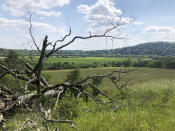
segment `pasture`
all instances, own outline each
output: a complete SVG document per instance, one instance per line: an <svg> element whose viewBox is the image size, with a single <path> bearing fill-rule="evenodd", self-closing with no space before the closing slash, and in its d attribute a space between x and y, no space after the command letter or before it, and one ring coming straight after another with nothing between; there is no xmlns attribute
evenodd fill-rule
<svg viewBox="0 0 175 131"><path fill-rule="evenodd" d="M145 130L170 131L175 130L175 117L174 119L175 111L175 103L174 105L175 99L175 70L163 69L141 68L135 68L135 70L129 73L127 77L124 77L124 79L128 79L130 82L129 86L130 92L123 92L123 96L120 94L117 98L123 105L116 111L110 111L107 109L105 110L103 105L96 105L93 103L86 105L92 109L87 113L83 113L78 117L74 119L77 125L78 131L122 131L140 130L144 131ZM108 73L119 68L97 68L95 69L81 69L82 77L89 75L98 74L103 74ZM52 76L51 81L54 83L65 80L67 73L71 70L62 71L45 71ZM107 81L104 81L102 85L103 91L108 94L115 92L112 87L113 85ZM65 131L72 130L69 126L60 125L60 129Z"/></svg>
<svg viewBox="0 0 175 131"><path fill-rule="evenodd" d="M110 62L114 62L113 61L115 62L127 60L127 57L59 57L53 56L47 59L47 63L51 63L50 64L61 62L59 63L65 63L65 62L77 64L91 64L95 63L102 64ZM35 59L35 61L38 60L38 57L35 57L34 61ZM133 61L137 59L136 58L132 58Z"/></svg>
<svg viewBox="0 0 175 131"><path fill-rule="evenodd" d="M73 130L82 131L149 131L171 131L175 130L175 74L175 70L170 69L142 68L134 68L134 71L130 72L127 76L123 76L123 80L129 80L128 88L120 91L115 88L113 84L108 81L104 79L103 83L99 87L102 91L116 99L118 102L115 106L121 105L116 110L112 110L111 105L104 105L96 103L91 99L89 103L85 103L80 99L78 102L76 99L68 98L60 101L60 105L59 109L62 110L63 109L69 114L67 118L68 119L74 120L77 129L73 129L67 124L49 124L51 131L54 127L59 126L60 131L75 131ZM21 118L21 113L13 116L11 121L8 121L9 130L11 130L18 127L19 123L25 121L27 117L35 120L40 124L39 118L41 117L39 113L34 115L31 111L31 113L23 113ZM43 74L47 74L47 77L50 78L50 82L53 84L64 82L68 73L72 70L56 70L52 71L48 70L43 72ZM115 70L128 70L128 68L114 68L111 67L107 68L96 68L80 69L81 77L85 77L89 75L100 74L105 74ZM53 117L57 118L58 112L54 112L54 116Z"/></svg>
<svg viewBox="0 0 175 131"><path fill-rule="evenodd" d="M80 69L81 75L83 77L84 77L97 74L106 74L111 72L115 70L123 70L121 69L128 70L132 69L135 71L132 71L124 78L130 81L129 82L133 85L137 84L141 84L145 82L156 80L163 80L161 79L170 80L175 80L175 70L173 69L168 69L150 68L127 68L121 67L123 68L117 67L108 67L106 68L96 68ZM43 72L46 73L51 77L50 83L51 81L54 85L55 84L59 82L63 82L66 78L67 74L73 69L69 70L47 70ZM103 85L105 86L107 83L106 84ZM105 83L105 81L103 82Z"/></svg>
<svg viewBox="0 0 175 131"><path fill-rule="evenodd" d="M84 68L92 68L101 67L124 66L124 65L128 66L127 64L129 60L130 65L133 62L138 61L138 58L122 57L59 57L53 56L49 58L48 58L44 65L44 69L53 70L69 69ZM35 55L33 63L34 62L35 64L38 59L37 55L36 57ZM146 61L149 58L145 58Z"/></svg>

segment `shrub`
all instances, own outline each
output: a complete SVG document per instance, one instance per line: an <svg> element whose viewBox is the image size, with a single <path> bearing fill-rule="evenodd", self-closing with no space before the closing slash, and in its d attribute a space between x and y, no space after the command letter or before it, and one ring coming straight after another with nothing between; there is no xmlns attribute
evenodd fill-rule
<svg viewBox="0 0 175 131"><path fill-rule="evenodd" d="M151 62L149 66L153 68L162 68L164 65L163 61L153 61L155 62Z"/></svg>
<svg viewBox="0 0 175 131"><path fill-rule="evenodd" d="M19 93L24 91L25 90L21 90L23 83L21 81L17 80L13 77L9 76L11 75L7 75L3 77L0 81L0 83L4 84L5 85L10 89L13 91L11 92L18 92Z"/></svg>
<svg viewBox="0 0 175 131"><path fill-rule="evenodd" d="M170 69L175 69L175 61L167 61L166 63L166 67Z"/></svg>
<svg viewBox="0 0 175 131"><path fill-rule="evenodd" d="M74 98L70 97L66 97L62 99L57 107L57 109L56 109L58 112L58 116L62 118L63 119L72 119L76 117L80 114L80 111L78 107L78 100ZM54 115L55 117L55 112Z"/></svg>
<svg viewBox="0 0 175 131"><path fill-rule="evenodd" d="M75 82L81 79L80 74L80 70L78 69L74 69L76 70L72 70L67 76L67 81L74 82Z"/></svg>

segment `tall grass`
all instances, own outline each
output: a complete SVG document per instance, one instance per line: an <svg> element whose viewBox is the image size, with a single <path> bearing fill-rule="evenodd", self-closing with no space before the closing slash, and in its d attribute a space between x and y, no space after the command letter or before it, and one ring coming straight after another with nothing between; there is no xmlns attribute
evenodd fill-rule
<svg viewBox="0 0 175 131"><path fill-rule="evenodd" d="M128 78L131 82L131 85L129 85L128 90L125 89L121 91L115 90L111 91L112 84L109 84L108 81L103 81L102 86L102 90L106 93L111 95L119 102L115 106L122 104L116 111L112 110L111 105L104 105L98 104L91 100L89 103L84 103L82 98L78 101L74 99L66 98L61 101L57 108L58 110L51 116L57 119L59 114L62 120L60 113L66 113L66 119L72 119L75 123L76 129L71 129L69 124L48 124L51 130L55 127L59 127L60 131L71 131L75 130L80 131L171 131L175 130L175 70L159 69L152 69L140 68L129 74ZM7 121L8 130L13 131L14 129L19 127L20 123L24 122L27 118L38 121L36 122L42 126L46 125L41 121L41 115L38 111L37 114L31 113L22 112L9 117L8 116L9 121ZM70 70L64 71L51 71L43 72L52 75L51 82L54 83L61 82L66 79L66 75ZM82 76L97 74L101 72L106 73L117 69L115 68L99 68L95 69L91 69L81 70ZM30 129L26 129L26 131L32 130Z"/></svg>
<svg viewBox="0 0 175 131"><path fill-rule="evenodd" d="M77 126L77 130L80 131L146 131L150 130L155 131L171 131L175 130L175 116L174 118L175 112L175 85L174 81L162 80L156 80L158 81L153 81L147 82L142 85L136 86L132 89L131 88L129 97L122 102L123 106L115 112L111 112L109 108L109 110L103 110L99 111L93 110L96 112L89 112L75 119L74 119ZM60 129L64 131L70 131L74 129L72 129L65 125L60 125ZM93 105L93 108L99 108L97 105Z"/></svg>

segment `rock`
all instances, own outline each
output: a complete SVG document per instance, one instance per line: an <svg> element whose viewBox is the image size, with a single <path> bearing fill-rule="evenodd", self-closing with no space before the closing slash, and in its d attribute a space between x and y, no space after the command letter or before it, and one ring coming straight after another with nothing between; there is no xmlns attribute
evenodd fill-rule
<svg viewBox="0 0 175 131"><path fill-rule="evenodd" d="M4 110L6 107L6 103L1 100L0 101L0 110Z"/></svg>
<svg viewBox="0 0 175 131"><path fill-rule="evenodd" d="M0 124L1 126L4 120L3 114L1 112L0 115Z"/></svg>
<svg viewBox="0 0 175 131"><path fill-rule="evenodd" d="M59 92L60 91L54 90L51 90L47 91L45 94L44 92L44 96L49 97L56 97Z"/></svg>

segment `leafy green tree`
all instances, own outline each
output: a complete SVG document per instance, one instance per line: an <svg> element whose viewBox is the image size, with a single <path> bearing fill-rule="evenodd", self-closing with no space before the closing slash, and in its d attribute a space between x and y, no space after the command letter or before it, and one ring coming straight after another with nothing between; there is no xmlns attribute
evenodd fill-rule
<svg viewBox="0 0 175 131"><path fill-rule="evenodd" d="M124 67L128 67L132 66L132 60L130 56L129 56L126 61L123 62L124 66Z"/></svg>

